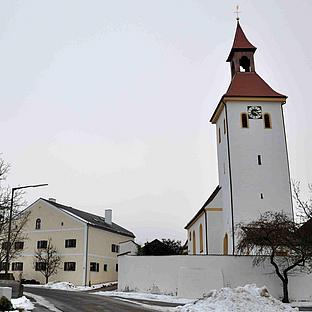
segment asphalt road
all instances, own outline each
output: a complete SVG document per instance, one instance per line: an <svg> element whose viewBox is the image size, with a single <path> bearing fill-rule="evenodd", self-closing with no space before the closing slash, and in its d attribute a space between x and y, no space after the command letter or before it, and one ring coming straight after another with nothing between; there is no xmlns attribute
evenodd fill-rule
<svg viewBox="0 0 312 312"><path fill-rule="evenodd" d="M150 312L154 310L143 308L138 305L118 300L119 299L110 298L102 296L94 295L90 293L86 292L77 292L60 290L56 290L40 288L36 288L26 287L25 292L41 296L47 300L51 303L58 309L63 312L95 312L99 311L112 312L135 312L148 311ZM37 307L35 311L42 312L47 310L43 308Z"/></svg>

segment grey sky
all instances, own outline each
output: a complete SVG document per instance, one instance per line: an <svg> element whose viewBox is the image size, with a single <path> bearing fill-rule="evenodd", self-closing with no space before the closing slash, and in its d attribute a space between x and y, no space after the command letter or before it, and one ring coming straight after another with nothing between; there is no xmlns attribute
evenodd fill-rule
<svg viewBox="0 0 312 312"><path fill-rule="evenodd" d="M0 5L0 94L1 112L0 117L1 149L4 158L13 165L9 181L11 186L35 183L49 183L48 188L28 190L26 197L29 203L40 197L55 197L59 202L99 214L104 214L104 208L113 207L113 220L135 232L140 243L148 239L167 237L185 240L184 226L203 203L217 184L215 129L208 121L218 101L229 85L230 75L229 65L225 61L232 44L235 28L235 1L160 1L115 1L80 1L76 0L58 1L23 1L1 0ZM286 127L292 177L305 181L312 181L311 151L311 103L312 47L311 33L312 25L312 1L240 1L242 27L250 41L258 48L255 58L257 72L277 91L289 96L285 111Z"/></svg>

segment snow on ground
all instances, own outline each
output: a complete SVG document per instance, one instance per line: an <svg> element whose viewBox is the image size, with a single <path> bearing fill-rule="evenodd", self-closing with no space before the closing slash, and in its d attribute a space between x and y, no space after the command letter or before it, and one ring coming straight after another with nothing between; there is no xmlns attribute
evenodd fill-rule
<svg viewBox="0 0 312 312"><path fill-rule="evenodd" d="M117 282L113 282L97 284L90 286L76 286L73 284L69 282L50 282L44 285L26 285L32 287L45 288L62 290L73 291L85 291L97 289L104 287L108 287L112 286L117 285Z"/></svg>
<svg viewBox="0 0 312 312"><path fill-rule="evenodd" d="M30 311L34 309L34 306L29 299L28 299L24 296L22 296L22 297L14 299L11 299L11 303L12 303L14 309L23 309L25 311Z"/></svg>
<svg viewBox="0 0 312 312"><path fill-rule="evenodd" d="M178 307L173 311L182 312L234 312L232 311L241 312L249 311L258 312L288 312L297 311L299 310L290 306L291 305L284 304L270 295L266 287L258 288L254 285L247 285L243 287L238 287L234 289L228 288L223 288L219 290L213 290L204 298L181 307Z"/></svg>
<svg viewBox="0 0 312 312"><path fill-rule="evenodd" d="M92 294L111 297L119 297L129 299L135 299L144 300L166 302L172 303L183 304L194 302L194 299L186 299L168 295L162 295L146 293L130 292L109 291L99 291Z"/></svg>
<svg viewBox="0 0 312 312"><path fill-rule="evenodd" d="M46 308L50 311L55 312L62 312L61 310L57 309L54 305L44 298L38 295L37 295L30 293L25 292L23 293L29 297L33 298L36 302L36 304L38 304ZM16 311L12 311L10 312L14 312Z"/></svg>
<svg viewBox="0 0 312 312"><path fill-rule="evenodd" d="M312 301L293 301L292 303L291 301L291 306L296 307L294 306L299 307L312 307Z"/></svg>
<svg viewBox="0 0 312 312"><path fill-rule="evenodd" d="M93 294L112 297L113 296L125 301L131 302L131 300L136 299L167 302L179 304L179 306L175 308L171 307L161 307L148 305L147 303L136 303L147 308L160 311L183 312L244 312L248 311L259 312L289 312L298 311L298 308L292 308L289 304L285 304L271 296L266 288L267 287L257 288L255 284L242 287L238 287L234 289L228 288L223 288L219 290L214 290L201 299L195 300L178 298L173 296L159 295L145 293L125 292L112 291L104 292L96 292Z"/></svg>

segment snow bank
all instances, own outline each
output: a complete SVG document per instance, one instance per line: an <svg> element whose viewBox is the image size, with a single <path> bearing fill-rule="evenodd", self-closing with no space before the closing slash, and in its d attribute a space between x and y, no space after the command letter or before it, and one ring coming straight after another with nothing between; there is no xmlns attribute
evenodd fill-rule
<svg viewBox="0 0 312 312"><path fill-rule="evenodd" d="M51 289L68 290L75 290L76 286L73 284L69 282L50 282L50 283L43 285L43 287Z"/></svg>
<svg viewBox="0 0 312 312"><path fill-rule="evenodd" d="M297 311L299 310L290 306L291 305L284 304L270 295L266 287L258 288L253 284L251 285L247 285L243 287L238 287L234 289L228 288L223 288L219 290L213 290L204 298L175 309L175 311L182 312L234 312L232 311L241 312L249 311L258 312L288 312Z"/></svg>
<svg viewBox="0 0 312 312"><path fill-rule="evenodd" d="M108 291L99 291L92 294L97 295L98 295L110 297L115 297L131 299L147 300L149 301L175 303L180 304L184 304L189 303L195 301L192 299L186 299L168 295L162 295L147 293L130 292Z"/></svg>
<svg viewBox="0 0 312 312"><path fill-rule="evenodd" d="M34 306L29 299L28 299L24 296L22 296L22 297L14 299L11 299L11 303L12 303L14 309L21 309L27 311L33 310L34 308Z"/></svg>
<svg viewBox="0 0 312 312"><path fill-rule="evenodd" d="M90 290L117 285L117 282L115 282L103 283L90 286L76 286L73 284L69 282L50 282L44 285L29 285L29 287L47 288L52 289L62 290L73 291L85 291Z"/></svg>

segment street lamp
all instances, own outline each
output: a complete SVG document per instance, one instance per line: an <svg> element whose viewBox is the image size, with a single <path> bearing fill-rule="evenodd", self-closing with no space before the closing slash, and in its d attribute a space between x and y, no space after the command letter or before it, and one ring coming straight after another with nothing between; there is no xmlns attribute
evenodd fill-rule
<svg viewBox="0 0 312 312"><path fill-rule="evenodd" d="M11 227L13 210L14 196L14 192L17 190L28 188L32 188L44 186L46 186L49 184L38 184L34 185L31 185L21 186L13 188L12 189L11 199L9 217L8 235L7 244L6 257L5 274L6 278L8 277L9 261L9 257L11 245L10 243L11 235Z"/></svg>

